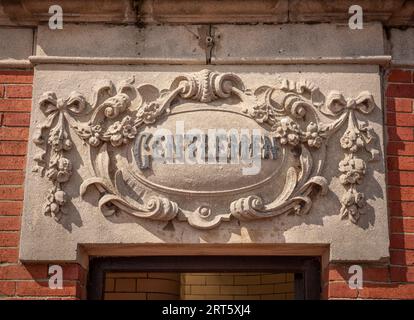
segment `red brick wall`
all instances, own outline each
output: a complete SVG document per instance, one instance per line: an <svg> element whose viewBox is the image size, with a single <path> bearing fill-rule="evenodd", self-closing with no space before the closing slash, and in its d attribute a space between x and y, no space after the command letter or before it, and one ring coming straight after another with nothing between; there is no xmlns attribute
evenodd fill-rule
<svg viewBox="0 0 414 320"><path fill-rule="evenodd" d="M63 289L50 289L48 285L48 264L22 264L18 262L18 253L23 193L24 176L31 103L33 73L29 71L0 71L0 299L24 299L28 298L49 299L71 299L82 298L84 292L85 272L78 264L69 264L63 265Z"/></svg>
<svg viewBox="0 0 414 320"><path fill-rule="evenodd" d="M386 146L387 164L389 220L390 228L390 262L379 264L368 264L362 265L364 282L363 289L354 290L350 289L347 283L349 278L348 269L351 264L332 264L327 267L324 273L324 286L323 297L328 298L360 298L383 299L414 299L414 114L413 110L414 94L414 69L392 69L387 72L384 87L385 92L386 124L387 129Z"/></svg>

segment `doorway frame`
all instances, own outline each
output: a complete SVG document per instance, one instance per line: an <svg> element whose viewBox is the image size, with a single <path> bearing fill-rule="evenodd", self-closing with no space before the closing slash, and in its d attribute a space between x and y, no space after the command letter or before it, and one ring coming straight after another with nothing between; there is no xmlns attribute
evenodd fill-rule
<svg viewBox="0 0 414 320"><path fill-rule="evenodd" d="M190 272L194 273L201 272L260 272L291 273L295 273L295 300L319 300L321 293L321 258L313 256L198 256L151 256L129 257L91 257L88 277L87 290L87 297L91 300L103 300L105 276L106 272Z"/></svg>

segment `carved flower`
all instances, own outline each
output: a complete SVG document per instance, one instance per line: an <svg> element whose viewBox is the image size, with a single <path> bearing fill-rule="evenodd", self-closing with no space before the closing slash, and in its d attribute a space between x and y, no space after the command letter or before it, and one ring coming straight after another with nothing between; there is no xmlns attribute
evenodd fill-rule
<svg viewBox="0 0 414 320"><path fill-rule="evenodd" d="M64 213L62 209L62 207L66 202L66 193L58 188L57 186L53 186L53 187L49 189L43 209L44 214L48 216L53 216L58 221Z"/></svg>
<svg viewBox="0 0 414 320"><path fill-rule="evenodd" d="M73 127L81 138L87 141L91 146L96 147L100 144L101 140L100 137L102 130L102 126L100 125L95 125L91 126L91 122L86 125L74 125Z"/></svg>
<svg viewBox="0 0 414 320"><path fill-rule="evenodd" d="M121 145L123 143L122 126L123 126L121 122L122 121L117 121L111 125L108 129L106 134L110 136L110 141L112 145L116 147Z"/></svg>
<svg viewBox="0 0 414 320"><path fill-rule="evenodd" d="M363 141L362 136L360 133L357 129L348 129L341 138L340 141L341 147L344 149L348 149L353 153L358 151L358 149L364 147L364 139Z"/></svg>
<svg viewBox="0 0 414 320"><path fill-rule="evenodd" d="M270 124L274 124L275 120L273 109L272 107L266 99L269 93L271 94L272 88L268 88L262 95L256 96L257 100L255 105L250 109L250 113L253 119L254 119L259 123L263 123L267 122ZM245 93L248 94L248 92Z"/></svg>
<svg viewBox="0 0 414 320"><path fill-rule="evenodd" d="M322 142L322 138L320 135L319 131L318 126L316 123L312 122L310 122L307 127L305 134L305 140L307 140L308 145L311 147L319 148L321 146Z"/></svg>
<svg viewBox="0 0 414 320"><path fill-rule="evenodd" d="M69 159L63 158L63 157L58 160L56 178L57 182L64 182L68 181L72 173L72 165Z"/></svg>
<svg viewBox="0 0 414 320"><path fill-rule="evenodd" d="M122 129L122 125L121 121L117 121L115 122L108 128L107 133L110 134L115 134L120 133Z"/></svg>
<svg viewBox="0 0 414 320"><path fill-rule="evenodd" d="M101 141L100 137L102 130L102 129L101 125L95 125L91 126L91 123L86 124L88 125L83 126L75 125L74 128L77 132L80 137L88 142L91 146L96 147L99 145Z"/></svg>
<svg viewBox="0 0 414 320"><path fill-rule="evenodd" d="M340 177L341 184L350 184L361 183L366 171L366 164L362 159L356 158L351 155L346 155L344 159L339 163L339 171L343 173Z"/></svg>
<svg viewBox="0 0 414 320"><path fill-rule="evenodd" d="M137 130L135 126L134 126L129 123L128 123L124 125L123 130L123 136L129 138L129 139L133 139L136 135L137 134Z"/></svg>
<svg viewBox="0 0 414 320"><path fill-rule="evenodd" d="M352 147L353 143L352 140L347 136L345 135L341 137L340 141L342 148L346 149L350 149Z"/></svg>
<svg viewBox="0 0 414 320"><path fill-rule="evenodd" d="M64 150L68 150L72 148L72 143L70 139L64 139L63 142L63 148Z"/></svg>
<svg viewBox="0 0 414 320"><path fill-rule="evenodd" d="M71 149L72 145L72 143L70 139L68 139L68 137L67 133L58 128L59 129L53 130L51 130L48 140L49 145L51 145L54 151L57 152L64 150L66 151Z"/></svg>
<svg viewBox="0 0 414 320"><path fill-rule="evenodd" d="M62 141L56 133L55 135L51 135L48 140L48 142L56 152L58 152L62 150Z"/></svg>
<svg viewBox="0 0 414 320"><path fill-rule="evenodd" d="M299 137L300 131L298 126L292 119L288 118L283 118L276 124L275 129L275 137L279 138L280 139L280 143L284 145L288 143L293 146L297 145L300 141Z"/></svg>
<svg viewBox="0 0 414 320"><path fill-rule="evenodd" d="M70 176L72 172L72 166L71 161L63 157L59 157L58 155L55 155L55 157L51 158L49 166L49 168L46 173L46 177L47 176L49 180L56 182L64 182L68 181Z"/></svg>
<svg viewBox="0 0 414 320"><path fill-rule="evenodd" d="M122 121L118 121L110 126L104 136L110 139L111 144L115 147L128 143L128 139L132 139L136 136L137 132L136 128L132 122L130 117L126 116Z"/></svg>
<svg viewBox="0 0 414 320"><path fill-rule="evenodd" d="M363 212L362 208L365 206L365 197L363 193L358 192L353 189L349 189L344 195L341 200L342 207L341 212L342 219L349 217L352 222L355 223L359 220L360 216Z"/></svg>
<svg viewBox="0 0 414 320"><path fill-rule="evenodd" d="M66 202L66 193L64 192L65 191L59 190L55 192L54 197L55 200L57 204L62 205L64 205Z"/></svg>
<svg viewBox="0 0 414 320"><path fill-rule="evenodd" d="M143 106L138 112L137 116L139 120L141 120L146 124L151 124L155 122L160 113L161 106L156 102L152 102L148 104Z"/></svg>
<svg viewBox="0 0 414 320"><path fill-rule="evenodd" d="M88 142L91 146L95 147L99 146L100 142L101 142L99 138L95 136L91 136L88 140Z"/></svg>
<svg viewBox="0 0 414 320"><path fill-rule="evenodd" d="M297 145L299 142L299 136L296 134L288 134L287 137L288 143L292 145Z"/></svg>
<svg viewBox="0 0 414 320"><path fill-rule="evenodd" d="M110 141L113 146L116 147L121 146L124 141L123 142L123 138L122 134L118 133L119 134L115 134L110 137Z"/></svg>

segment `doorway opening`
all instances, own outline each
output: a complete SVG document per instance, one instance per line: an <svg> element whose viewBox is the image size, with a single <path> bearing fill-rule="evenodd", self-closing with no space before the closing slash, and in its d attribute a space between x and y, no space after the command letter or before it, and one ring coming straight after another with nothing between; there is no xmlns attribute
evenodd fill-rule
<svg viewBox="0 0 414 320"><path fill-rule="evenodd" d="M320 259L316 257L246 256L144 256L127 258L92 258L90 262L90 270L88 282L88 298L98 300L235 300L249 299L254 300L285 300L320 299Z"/></svg>

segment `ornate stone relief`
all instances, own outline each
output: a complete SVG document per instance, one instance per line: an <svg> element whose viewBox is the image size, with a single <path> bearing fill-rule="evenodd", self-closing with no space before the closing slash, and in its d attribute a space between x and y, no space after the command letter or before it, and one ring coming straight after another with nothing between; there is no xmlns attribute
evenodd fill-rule
<svg viewBox="0 0 414 320"><path fill-rule="evenodd" d="M83 140L89 151L84 163L88 165L92 176L84 180L80 187L80 194L84 196L92 185L101 193L97 204L105 217L123 213L142 218L167 221L175 219L188 222L193 227L204 229L212 228L229 219L250 220L268 218L286 214L304 215L308 213L317 194L324 195L328 188L328 180L322 175L330 136L342 128L346 128L339 142L345 156L338 166L338 175L345 191L341 201L340 216L357 224L364 207L366 197L356 189L363 181L367 165L362 153L366 151L372 161L377 159L378 151L371 147L375 135L369 124L357 120L358 113L368 114L376 107L370 92L361 92L356 98L346 98L336 90L325 95L315 85L307 81L295 82L281 79L276 85L247 89L240 78L232 73L220 73L204 70L200 72L177 77L165 91L146 84L137 86L132 78L116 86L110 81L97 85L92 102L88 102L80 93L74 92L66 99L58 98L54 92L45 92L39 101L39 105L46 118L38 127L34 141L42 150L36 157L34 171L46 176L52 184L44 204L44 213L59 220L65 212L65 203L70 200L64 189L72 174L72 163L67 151L75 147L71 136L76 135ZM272 161L263 156L264 167L256 177L239 176L226 165L216 164L184 167L177 164L163 164L140 163L137 159L141 150L143 133L169 125L170 119L180 119L180 115L194 121L223 124L237 121L241 126L249 122L249 128L258 127L276 141L277 156ZM205 175L209 180L204 185L202 180Z"/></svg>

